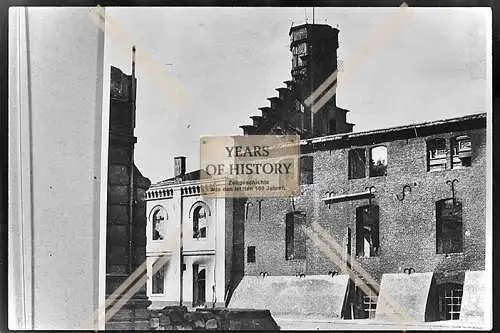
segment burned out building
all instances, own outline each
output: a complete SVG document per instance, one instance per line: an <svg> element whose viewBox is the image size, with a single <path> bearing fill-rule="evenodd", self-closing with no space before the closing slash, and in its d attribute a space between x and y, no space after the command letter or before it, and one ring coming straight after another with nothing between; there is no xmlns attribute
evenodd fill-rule
<svg viewBox="0 0 500 333"><path fill-rule="evenodd" d="M397 274L401 284L393 283L387 288L408 288L421 273L430 273L428 282L434 287L421 285L419 291L434 299L427 300L439 311L424 319L458 319L464 284L469 271L485 271L486 186L486 120L484 114L373 131L335 135L301 140L302 160L310 167L301 169L301 196L294 198L247 199L248 215L244 222L245 244L245 276L258 276L264 272L273 277L280 276L346 274L356 262L366 274L355 273L356 277L347 288L346 308L339 315L346 318L375 317L377 293L385 291L372 285L374 294L365 294L357 286L371 280L381 283L385 274ZM324 237L337 257L350 259L333 261L315 240L314 236ZM408 289L408 303L413 298ZM400 304L411 308L414 304Z"/></svg>
<svg viewBox="0 0 500 333"><path fill-rule="evenodd" d="M300 195L292 198L225 198L222 226L216 227L226 230L224 251L226 275L217 277L224 286L224 304L234 308L266 308L277 318L317 318L323 320L372 318L418 322L444 320L480 321L484 319L482 303L487 296L485 275L487 150L486 115L482 113L456 118L355 133L346 118L348 111L336 105L335 93L337 64L338 30L325 25L306 24L291 28L292 78L277 90L279 96L269 98L270 106L260 108L262 115L251 117L253 124L240 126L245 135L278 134L296 134L300 136ZM186 196L199 194L200 179L194 180L166 181L155 184L147 193L149 234L153 235L155 206L160 197L171 196L175 187L194 186L194 193L179 191Z"/></svg>
<svg viewBox="0 0 500 333"><path fill-rule="evenodd" d="M300 111L304 119L311 119L312 129L305 126L297 134L301 135L301 195L294 198L273 198L247 199L244 204L247 212L243 223L245 251L244 278L236 290L232 305L242 307L251 305L255 298L245 297L255 293L256 288L265 289L271 284L291 285L290 277L349 276L349 281L337 282L338 293L336 311L330 310L330 317L347 318L386 318L388 313L407 312L414 321L457 319L478 316L479 309L468 303L478 295L464 294L467 284L483 283L475 276L483 274L485 269L486 187L486 115L482 114L384 129L353 133L351 124L346 122L346 111L337 107L334 96L325 102L321 102L333 80L328 75L337 69L336 51L338 31L332 28L331 43L318 42L316 25L303 25L291 29L292 81L286 85L292 92L279 94L297 99L301 106L308 99L315 101ZM253 117L253 126L241 126L245 134L265 134L276 133L273 126L263 126ZM296 309L289 311L276 303L275 313L300 315L312 310ZM390 310L384 305L377 310L377 301L380 296L397 300ZM326 45L335 45L330 51L331 57L314 57ZM306 95L293 92L302 90L303 82L312 82ZM297 293L307 294L307 283L297 284ZM306 51L307 57L297 56L296 48ZM285 115L272 102L271 107L276 114ZM268 276L258 282L250 281L260 276ZM268 116L268 122L279 124L274 118ZM423 302L415 303L418 292ZM312 59L312 62L301 62L296 59ZM304 46L297 46L297 40L303 40ZM326 301L316 300L324 308ZM315 77L318 72L323 74L320 79ZM273 113L265 111L263 117ZM399 296L390 297L395 291ZM317 63L313 59L325 59ZM274 291L267 289L265 295ZM329 244L326 250L322 245Z"/></svg>

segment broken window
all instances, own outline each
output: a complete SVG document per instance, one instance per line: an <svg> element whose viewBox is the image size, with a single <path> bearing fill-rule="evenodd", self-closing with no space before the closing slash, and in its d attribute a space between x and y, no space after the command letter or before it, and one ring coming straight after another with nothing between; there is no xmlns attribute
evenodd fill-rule
<svg viewBox="0 0 500 333"><path fill-rule="evenodd" d="M313 182L313 157L311 156L302 156L300 159L300 180L301 184L312 184Z"/></svg>
<svg viewBox="0 0 500 333"><path fill-rule="evenodd" d="M371 257L378 256L379 252L379 207L374 204L356 208L356 255L359 257Z"/></svg>
<svg viewBox="0 0 500 333"><path fill-rule="evenodd" d="M168 217L167 218L166 212L161 206L154 211L152 218L152 236L153 240L163 240L165 236L165 224Z"/></svg>
<svg viewBox="0 0 500 333"><path fill-rule="evenodd" d="M384 146L378 146L370 149L370 177L384 176L387 175L387 148Z"/></svg>
<svg viewBox="0 0 500 333"><path fill-rule="evenodd" d="M305 259L306 255L306 241L305 234L303 228L305 224L305 214L300 212L294 212L286 214L285 238L286 242L285 255L287 260L298 259Z"/></svg>
<svg viewBox="0 0 500 333"><path fill-rule="evenodd" d="M164 292L164 267L162 267L153 275L152 282L152 294L163 294Z"/></svg>
<svg viewBox="0 0 500 333"><path fill-rule="evenodd" d="M471 166L471 162L472 148L471 141L469 137L464 135L465 136L459 136L451 140L452 154L452 168L456 169L459 168L467 167Z"/></svg>
<svg viewBox="0 0 500 333"><path fill-rule="evenodd" d="M463 287L461 284L453 283L446 283L438 286L439 294L439 311L441 320L458 320L460 316L460 311L462 299L463 291Z"/></svg>
<svg viewBox="0 0 500 333"><path fill-rule="evenodd" d="M363 298L363 308L366 314L365 318L373 319L375 316L377 301L378 297L370 287L368 295L364 295Z"/></svg>
<svg viewBox="0 0 500 333"><path fill-rule="evenodd" d="M365 177L366 162L365 149L361 148L362 149L354 149L350 150L348 154L349 170L349 179L356 179Z"/></svg>
<svg viewBox="0 0 500 333"><path fill-rule="evenodd" d="M255 263L256 260L255 255L255 246L248 246L247 249L247 263Z"/></svg>
<svg viewBox="0 0 500 333"><path fill-rule="evenodd" d="M428 140L427 145L428 171L437 171L446 169L447 153L446 143L445 139L437 138L438 139Z"/></svg>
<svg viewBox="0 0 500 333"><path fill-rule="evenodd" d="M198 207L194 209L193 216L193 238L206 238L207 230L207 215L205 207L201 206L198 206Z"/></svg>
<svg viewBox="0 0 500 333"><path fill-rule="evenodd" d="M436 239L437 253L457 253L462 252L463 235L462 234L462 203L455 199L445 199L436 202Z"/></svg>
<svg viewBox="0 0 500 333"><path fill-rule="evenodd" d="M361 285L356 285L355 292L355 300L352 305L352 309L351 310L354 317L353 319L371 319L375 318L378 296L375 289L367 283L361 281Z"/></svg>

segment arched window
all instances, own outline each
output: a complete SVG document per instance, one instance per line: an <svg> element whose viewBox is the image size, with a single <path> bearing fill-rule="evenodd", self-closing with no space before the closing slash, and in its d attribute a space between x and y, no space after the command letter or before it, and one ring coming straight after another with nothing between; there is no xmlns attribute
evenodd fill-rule
<svg viewBox="0 0 500 333"><path fill-rule="evenodd" d="M193 238L206 238L207 232L207 212L204 206L199 206L194 209L193 214Z"/></svg>
<svg viewBox="0 0 500 333"><path fill-rule="evenodd" d="M154 211L152 215L152 239L155 240L163 240L165 237L165 230L166 222L168 219L168 217L164 208L162 207L157 207Z"/></svg>

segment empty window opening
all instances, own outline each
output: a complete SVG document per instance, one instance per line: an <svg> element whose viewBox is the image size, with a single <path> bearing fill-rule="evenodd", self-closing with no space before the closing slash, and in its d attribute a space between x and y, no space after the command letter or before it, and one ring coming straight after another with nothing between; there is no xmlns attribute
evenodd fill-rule
<svg viewBox="0 0 500 333"><path fill-rule="evenodd" d="M384 176L387 175L387 148L384 146L378 146L370 149L370 177Z"/></svg>
<svg viewBox="0 0 500 333"><path fill-rule="evenodd" d="M463 286L459 284L453 283L448 283L439 285L439 304L440 320L458 320L460 316L460 312L463 292Z"/></svg>
<svg viewBox="0 0 500 333"><path fill-rule="evenodd" d="M286 214L285 241L286 241L285 256L287 260L300 259L305 259L306 255L306 241L305 234L303 228L305 221L305 214L300 212L294 212Z"/></svg>
<svg viewBox="0 0 500 333"><path fill-rule="evenodd" d="M302 156L300 159L300 178L301 184L312 184L313 182L313 157L311 156Z"/></svg>
<svg viewBox="0 0 500 333"><path fill-rule="evenodd" d="M446 143L445 139L437 138L438 139L428 140L427 145L428 171L437 171L446 169L447 153Z"/></svg>
<svg viewBox="0 0 500 333"><path fill-rule="evenodd" d="M459 136L451 140L452 154L452 168L457 169L459 168L470 167L471 165L472 146L470 138L467 136Z"/></svg>
<svg viewBox="0 0 500 333"><path fill-rule="evenodd" d="M165 227L167 216L165 211L163 208L159 208L153 213L152 220L152 236L153 240L163 240L165 236Z"/></svg>
<svg viewBox="0 0 500 333"><path fill-rule="evenodd" d="M207 232L207 215L206 210L203 206L199 206L194 210L193 215L193 238L206 238Z"/></svg>
<svg viewBox="0 0 500 333"><path fill-rule="evenodd" d="M437 253L457 253L462 252L463 241L462 226L462 203L455 199L445 199L436 202L436 241Z"/></svg>
<svg viewBox="0 0 500 333"><path fill-rule="evenodd" d="M373 257L378 256L379 252L379 207L375 205L367 205L369 206L358 207L356 210L356 255L359 257Z"/></svg>
<svg viewBox="0 0 500 333"><path fill-rule="evenodd" d="M165 275L163 266L153 275L152 282L152 294L163 294L164 292L164 279Z"/></svg>
<svg viewBox="0 0 500 333"><path fill-rule="evenodd" d="M255 246L248 246L247 249L247 263L254 263L256 262L255 251Z"/></svg>
<svg viewBox="0 0 500 333"><path fill-rule="evenodd" d="M365 178L366 160L365 149L363 148L361 149L354 149L350 150L348 154L349 161L349 179Z"/></svg>

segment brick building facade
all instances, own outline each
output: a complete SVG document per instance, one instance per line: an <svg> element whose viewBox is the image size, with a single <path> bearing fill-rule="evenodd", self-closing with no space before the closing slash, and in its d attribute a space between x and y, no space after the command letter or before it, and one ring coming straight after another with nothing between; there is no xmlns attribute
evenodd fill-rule
<svg viewBox="0 0 500 333"><path fill-rule="evenodd" d="M252 116L252 125L241 125L245 135L268 134L296 134L301 136L301 195L294 198L226 198L224 221L226 252L217 254L226 258L226 275L218 279L225 284L224 303L230 307L248 308L257 307L270 309L274 316L309 317L319 315L322 319L345 318L390 318L394 313L417 322L449 319L482 320L484 316L481 302L487 294L484 282L486 229L486 114L476 114L464 117L357 133L352 131L354 125L346 121L347 110L338 107L330 89L335 89L336 79L329 75L337 69L336 50L338 46L338 31L328 26L307 24L291 28L292 80L285 81L286 87L278 88L278 97L269 98L270 106L261 108L262 116ZM174 185L168 182L159 182L147 193L148 213L152 215L155 197L169 191ZM201 181L181 180L179 184L199 186ZM313 95L314 103L306 103ZM317 290L329 291L318 295Z"/></svg>
<svg viewBox="0 0 500 333"><path fill-rule="evenodd" d="M483 114L454 119L374 131L321 137L301 141L302 159L312 161L313 168L302 172L301 196L294 198L278 198L248 199L249 211L244 223L245 243L245 274L256 276L266 271L270 276L295 275L326 275L331 271L344 272L346 267L330 260L303 232L300 225L309 226L314 223L324 230L345 254L352 257L379 283L385 273L404 273L408 268L418 272L433 272L436 284L445 288L451 284L463 285L465 271L481 271L485 269L486 185L486 120ZM435 162L433 143L438 139L445 139L442 168L430 170ZM377 169L371 162L374 150L383 150L384 170ZM442 205L450 205L459 214L456 218L445 220L442 215L450 213ZM462 140L462 153L455 143L457 138ZM365 306L355 317L364 317ZM444 311L441 319L447 319ZM355 307L358 300L352 300Z"/></svg>

